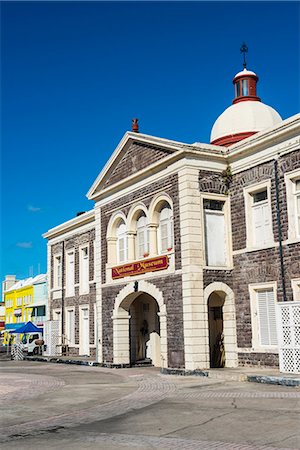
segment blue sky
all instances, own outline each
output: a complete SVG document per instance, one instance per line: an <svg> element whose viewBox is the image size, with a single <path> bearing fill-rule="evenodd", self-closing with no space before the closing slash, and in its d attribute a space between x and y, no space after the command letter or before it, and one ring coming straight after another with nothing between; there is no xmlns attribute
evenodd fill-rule
<svg viewBox="0 0 300 450"><path fill-rule="evenodd" d="M49 229L75 216L77 212L91 209L94 204L86 199L86 193L125 132L131 129L131 117L138 117L141 133L192 143L196 141L208 143L212 125L220 113L230 105L233 97L232 77L242 69L242 58L239 49L244 40L248 46L248 67L259 75L258 93L263 102L274 107L284 119L299 112L300 97L299 88L299 39L300 25L299 2L122 2L1 2L1 57L2 75L1 92L2 100L1 133L1 200L2 216L1 280L7 274L15 274L20 278L29 276L30 272L46 272L46 241L40 236Z"/></svg>

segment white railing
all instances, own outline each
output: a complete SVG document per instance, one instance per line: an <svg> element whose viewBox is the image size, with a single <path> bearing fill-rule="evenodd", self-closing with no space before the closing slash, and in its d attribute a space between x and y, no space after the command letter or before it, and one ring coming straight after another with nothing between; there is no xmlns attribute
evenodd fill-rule
<svg viewBox="0 0 300 450"><path fill-rule="evenodd" d="M35 323L44 323L46 320L46 316L32 316L31 319L32 322Z"/></svg>
<svg viewBox="0 0 300 450"><path fill-rule="evenodd" d="M283 372L295 373L300 374L300 301L292 301L290 302L277 302L277 320L279 348L279 355L280 371Z"/></svg>

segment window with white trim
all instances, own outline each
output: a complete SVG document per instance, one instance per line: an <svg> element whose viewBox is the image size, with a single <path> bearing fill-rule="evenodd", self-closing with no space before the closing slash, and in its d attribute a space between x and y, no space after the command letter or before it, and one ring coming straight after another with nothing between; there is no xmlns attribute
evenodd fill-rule
<svg viewBox="0 0 300 450"><path fill-rule="evenodd" d="M244 190L246 211L247 246L257 248L273 244L274 242L272 219L270 185L270 179L258 185L249 187Z"/></svg>
<svg viewBox="0 0 300 450"><path fill-rule="evenodd" d="M300 278L296 278L298 279L292 279L291 282L293 293L293 300L296 301L300 301Z"/></svg>
<svg viewBox="0 0 300 450"><path fill-rule="evenodd" d="M167 203L161 210L159 216L158 232L159 240L159 253L165 253L172 250L174 244L173 241L173 212L170 206Z"/></svg>
<svg viewBox="0 0 300 450"><path fill-rule="evenodd" d="M124 222L122 222L118 225L116 234L117 236L117 249L118 263L121 263L127 260L127 241L126 226Z"/></svg>
<svg viewBox="0 0 300 450"><path fill-rule="evenodd" d="M258 287L259 285L250 288L252 323L252 343L254 350L267 350L271 348L276 348L278 344L276 322L276 293L275 284Z"/></svg>
<svg viewBox="0 0 300 450"><path fill-rule="evenodd" d="M284 174L286 186L286 199L288 218L288 239L293 240L300 241L300 169Z"/></svg>
<svg viewBox="0 0 300 450"><path fill-rule="evenodd" d="M61 288L62 284L62 259L61 255L57 255L55 256L54 257L54 278L53 282L54 288Z"/></svg>
<svg viewBox="0 0 300 450"><path fill-rule="evenodd" d="M75 344L75 313L74 308L66 308L66 334L67 344L70 345Z"/></svg>
<svg viewBox="0 0 300 450"><path fill-rule="evenodd" d="M149 255L149 234L147 226L147 220L145 215L143 213L138 219L136 225L136 257L139 259L145 257Z"/></svg>
<svg viewBox="0 0 300 450"><path fill-rule="evenodd" d="M227 237L225 217L225 201L223 201L212 199L204 199L203 202L205 229L205 239L206 261L207 266L223 267L227 265Z"/></svg>
<svg viewBox="0 0 300 450"><path fill-rule="evenodd" d="M295 189L294 193L295 201L296 221L296 225L297 231L298 236L300 236L300 179L298 179L294 181Z"/></svg>
<svg viewBox="0 0 300 450"><path fill-rule="evenodd" d="M72 251L68 251L66 255L66 295L69 296L74 296L75 294L75 285L74 287L75 279L75 253L73 249Z"/></svg>
<svg viewBox="0 0 300 450"><path fill-rule="evenodd" d="M61 313L61 309L53 309L52 314L53 320L57 320L61 321L62 316Z"/></svg>
<svg viewBox="0 0 300 450"><path fill-rule="evenodd" d="M80 252L79 263L80 264L79 271L80 293L84 294L89 292L89 250L88 246L87 246L80 248Z"/></svg>
<svg viewBox="0 0 300 450"><path fill-rule="evenodd" d="M253 242L254 246L261 246L268 243L271 238L271 214L270 207L268 201L268 193L266 188L261 191L257 192L251 194L252 198L252 228L253 236L252 234Z"/></svg>

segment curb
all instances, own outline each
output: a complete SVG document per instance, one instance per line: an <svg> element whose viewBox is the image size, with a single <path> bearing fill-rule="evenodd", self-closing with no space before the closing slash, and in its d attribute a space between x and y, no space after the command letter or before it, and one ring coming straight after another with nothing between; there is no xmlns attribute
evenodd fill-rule
<svg viewBox="0 0 300 450"><path fill-rule="evenodd" d="M279 385L285 386L294 387L300 386L300 378L287 378L283 377L267 376L254 375L252 376L247 376L247 381L250 382L262 383L266 384Z"/></svg>
<svg viewBox="0 0 300 450"><path fill-rule="evenodd" d="M209 377L209 373L208 371L198 370L187 370L183 369L165 368L161 368L160 373L164 375L168 375L187 376L194 376Z"/></svg>
<svg viewBox="0 0 300 450"><path fill-rule="evenodd" d="M207 377L213 379L219 379L224 381L228 381L251 382L261 383L266 384L279 385L291 387L296 387L300 386L300 378L289 378L282 376L267 376L257 375L237 374L229 376L223 376L219 373L217 377L211 375L213 374L210 371L196 370L174 369L172 368L162 368L160 372L165 375L190 376L200 376Z"/></svg>
<svg viewBox="0 0 300 450"><path fill-rule="evenodd" d="M251 382L284 386L291 387L296 387L300 386L300 378L290 378L282 376L266 376L258 375L236 374L236 377L231 379L242 382ZM95 361L78 360L44 357L27 357L23 360L31 361L52 363L76 365L79 365L95 367L100 367L112 369L118 369L131 368L135 367L127 364L98 363ZM209 370L190 370L170 368L161 368L160 373L164 375L191 376L214 378ZM220 374L217 378L229 381L230 379ZM147 365L147 367L152 367L151 365Z"/></svg>
<svg viewBox="0 0 300 450"><path fill-rule="evenodd" d="M45 357L39 356L31 357L25 356L23 360L40 362L55 363L61 364L82 365L87 366L100 367L112 369L119 369L139 367L153 367L153 365L147 364L146 366L141 364L140 365L132 366L129 364L123 364L103 363L99 363L95 361L78 360L68 359L64 359L53 357Z"/></svg>

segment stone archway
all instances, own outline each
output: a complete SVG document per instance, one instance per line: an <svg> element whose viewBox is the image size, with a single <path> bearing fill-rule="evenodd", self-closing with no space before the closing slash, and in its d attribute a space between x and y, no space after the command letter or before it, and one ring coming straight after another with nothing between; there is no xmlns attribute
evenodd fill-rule
<svg viewBox="0 0 300 450"><path fill-rule="evenodd" d="M114 364L130 364L131 360L130 347L130 315L129 310L136 300L144 294L155 301L157 304L157 314L159 322L160 340L160 353L159 358L155 355L155 365L162 367L167 367L167 338L166 315L166 308L161 291L151 283L144 281L130 283L123 288L116 297L115 302L112 319L113 319L113 360Z"/></svg>
<svg viewBox="0 0 300 450"><path fill-rule="evenodd" d="M238 367L237 344L236 321L234 294L231 288L223 282L213 282L204 289L204 299L207 306L207 313L209 308L209 302L218 307L222 307L222 329L224 337L223 344L224 342L225 358L225 367ZM208 350L207 350L211 358L211 354L208 341ZM209 319L208 321L208 328L209 326ZM217 302L219 298L220 302Z"/></svg>

